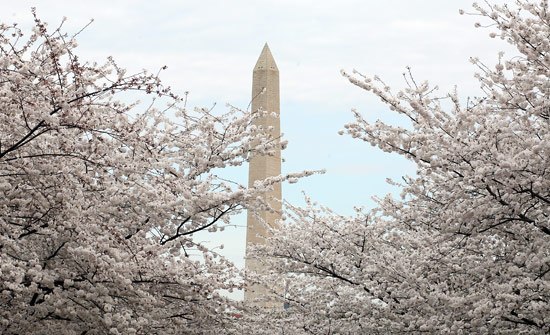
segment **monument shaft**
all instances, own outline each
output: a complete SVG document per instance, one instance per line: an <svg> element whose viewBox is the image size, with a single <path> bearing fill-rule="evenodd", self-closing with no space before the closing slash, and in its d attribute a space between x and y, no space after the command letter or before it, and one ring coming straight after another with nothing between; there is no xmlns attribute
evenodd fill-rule
<svg viewBox="0 0 550 335"><path fill-rule="evenodd" d="M261 126L272 135L275 140L279 143L280 133L280 120L279 71L267 44L263 49L253 71L252 98L252 111L260 110L267 111L267 115L255 120L254 125ZM253 185L256 180L260 180L281 174L281 157L280 146L275 146L273 155L260 155L252 158L249 164L249 188ZM268 234L262 221L273 227L280 218L280 213L264 211L257 214L249 210L247 220L247 230L246 237L248 257L248 244L264 243ZM255 301L269 298L268 288L251 285L245 291L245 301L254 305L265 307L275 307L280 304L275 301L259 303ZM263 199L275 210L280 212L282 195L281 184L277 183L272 191L264 194ZM246 257L246 268L247 272L265 273L268 269L257 259L251 259ZM256 217L261 217L260 223Z"/></svg>

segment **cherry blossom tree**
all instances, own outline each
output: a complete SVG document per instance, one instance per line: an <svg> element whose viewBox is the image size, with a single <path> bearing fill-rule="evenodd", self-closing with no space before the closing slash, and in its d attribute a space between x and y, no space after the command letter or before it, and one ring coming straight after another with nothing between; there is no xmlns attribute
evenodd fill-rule
<svg viewBox="0 0 550 335"><path fill-rule="evenodd" d="M445 104L428 82L417 83L410 73L405 76L408 87L395 93L376 77L371 78L356 72L342 74L353 84L375 94L393 111L406 116L410 121L410 127L397 127L378 121L372 124L355 111L355 121L345 126L346 133L388 152L401 155L417 164L416 176L403 178L401 200L388 196L376 199L378 207L369 213L359 209L354 217L340 216L310 202L303 208L290 208L287 219L280 223L282 234L274 235L269 245L257 249L273 267L274 276L284 276L286 283L285 300L292 306L278 320L296 333L327 334L392 333L547 334L550 330L550 145L550 12L547 2L517 1L515 5L474 5L476 12L491 26L490 38L498 37L516 47L518 55L506 60L501 52L496 67L490 67L474 58L484 96L462 102L456 92L447 95Z"/></svg>
<svg viewBox="0 0 550 335"><path fill-rule="evenodd" d="M77 41L59 28L51 30L35 15L34 29L27 38L16 25L0 25L0 333L5 334L220 334L234 332L240 325L232 314L241 308L239 304L220 295L219 291L243 288L239 272L230 262L194 239L193 234L200 231L214 232L228 224L230 216L245 209L266 210L260 196L275 183L297 178L300 174L271 178L248 188L217 176L223 168L242 165L255 155L268 154L277 146L284 146L284 142L271 137L251 122L263 112L248 112L232 108L220 115L206 109L187 109L185 101L164 87L157 75L148 73L129 74L110 59L103 65L82 61L76 54ZM119 101L138 95L154 97L149 107ZM202 259L188 257L192 252L202 254ZM159 103L166 103L168 107L158 108Z"/></svg>

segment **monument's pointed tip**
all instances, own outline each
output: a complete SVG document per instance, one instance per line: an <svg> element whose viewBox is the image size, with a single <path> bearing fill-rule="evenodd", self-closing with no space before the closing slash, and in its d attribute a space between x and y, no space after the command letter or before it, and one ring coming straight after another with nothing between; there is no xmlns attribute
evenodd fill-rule
<svg viewBox="0 0 550 335"><path fill-rule="evenodd" d="M274 59L272 55L267 42L266 42L264 46L256 64L254 68L254 70L273 70L278 71L278 69Z"/></svg>

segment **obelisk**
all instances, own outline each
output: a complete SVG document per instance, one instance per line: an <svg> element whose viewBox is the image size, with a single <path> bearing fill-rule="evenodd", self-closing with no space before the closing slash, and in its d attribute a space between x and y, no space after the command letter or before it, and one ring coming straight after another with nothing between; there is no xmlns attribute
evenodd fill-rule
<svg viewBox="0 0 550 335"><path fill-rule="evenodd" d="M257 126L262 126L265 131L270 133L278 143L280 136L280 123L279 119L280 109L279 82L279 72L270 50L266 43L253 70L252 93L252 111L267 111L266 115L255 120L253 124ZM281 201L282 197L281 186L279 183L274 186L273 190L263 195L263 199L277 212L264 211L257 213L248 210L246 239L248 256L248 244L265 243L267 232L263 223L257 220L256 215L263 221L271 226L275 226L276 221L280 219ZM278 144L274 149L274 155L259 155L252 158L249 164L249 188L253 185L256 180L263 180L268 177L279 176L281 172L281 155L280 148ZM269 302L265 301L270 299L269 288L253 285L249 285L245 290L245 303L256 306L271 308L283 305L273 301ZM269 270L257 259L251 259L247 257L245 261L246 272L264 273ZM264 299L264 302L257 302Z"/></svg>

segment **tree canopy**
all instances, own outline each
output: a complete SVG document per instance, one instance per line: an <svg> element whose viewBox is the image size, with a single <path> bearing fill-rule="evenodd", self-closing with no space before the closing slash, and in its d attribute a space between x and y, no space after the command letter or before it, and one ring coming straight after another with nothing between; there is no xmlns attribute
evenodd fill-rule
<svg viewBox="0 0 550 335"><path fill-rule="evenodd" d="M491 28L490 37L500 38L515 47L519 55L507 59L500 52L496 66L490 68L476 58L472 58L484 96L463 101L455 91L443 97L427 82L417 82L410 73L404 75L408 87L395 93L377 77L371 78L356 71L342 74L353 84L376 95L393 111L410 119L410 127L398 127L378 121L371 123L354 110L355 121L345 125L345 133L369 143L384 151L403 156L417 164L416 176L403 177L401 199L388 196L376 199L377 207L369 212L358 210L356 217L341 216L310 202L303 208L289 206L288 218L281 225L281 233L272 237L271 246L263 246L257 249L273 267L275 277L285 278L285 299L292 308L280 318L297 333L327 334L392 333L470 333L489 334L548 333L550 329L550 163L550 99L550 12L547 2L518 1L516 5L474 5L477 15L482 16Z"/></svg>
<svg viewBox="0 0 550 335"><path fill-rule="evenodd" d="M267 208L258 198L275 183L301 176L297 174L260 181L250 188L218 177L222 168L245 164L254 155L269 154L275 146L284 146L285 142L275 141L260 128L250 125L262 112L248 112L231 107L227 112L215 114L204 108L188 109L185 97L179 97L162 84L157 74L145 72L130 75L111 58L103 65L78 58L76 37L63 32L61 26L51 29L35 15L34 28L28 37L15 25L0 25L0 334L171 334L180 333L221 334L235 331L233 312L241 311L242 305L219 294L221 290L241 289L243 285L239 271L226 259L195 240L193 234L203 230L213 232L227 224L230 216L245 209L259 210ZM151 106L122 102L135 96L150 97ZM203 255L201 259L189 257L190 249Z"/></svg>

